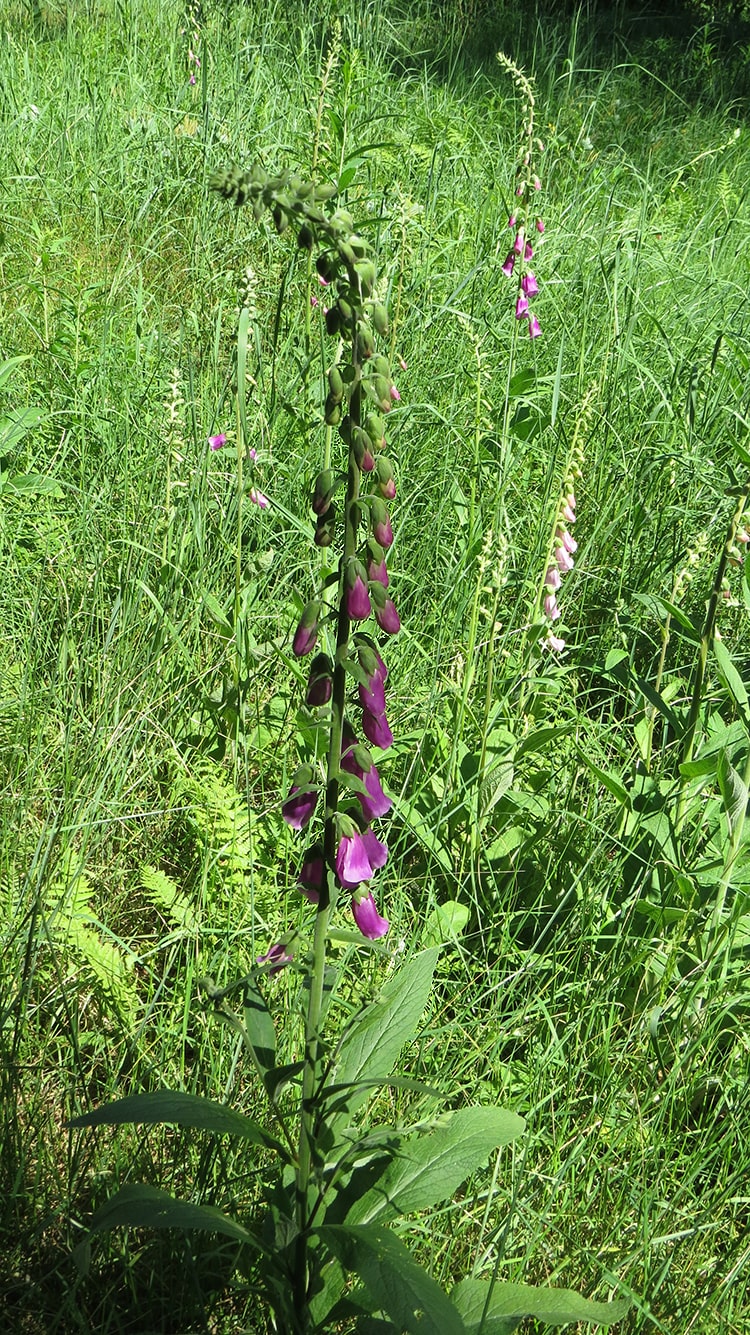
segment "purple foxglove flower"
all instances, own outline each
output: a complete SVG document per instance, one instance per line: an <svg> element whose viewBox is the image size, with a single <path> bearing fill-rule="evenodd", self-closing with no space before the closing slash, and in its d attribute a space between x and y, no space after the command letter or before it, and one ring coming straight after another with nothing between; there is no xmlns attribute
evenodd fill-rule
<svg viewBox="0 0 750 1335"><path fill-rule="evenodd" d="M547 571L545 577L545 586L552 591L559 589L562 582L559 569L555 566L550 566Z"/></svg>
<svg viewBox="0 0 750 1335"><path fill-rule="evenodd" d="M360 833L356 831L350 836L341 836L336 855L336 873L341 887L349 889L356 889L363 881L367 881L371 878L374 869L368 857L367 849Z"/></svg>
<svg viewBox="0 0 750 1335"><path fill-rule="evenodd" d="M539 234L544 234L545 230L545 224L541 218L537 218L535 223L536 229Z"/></svg>
<svg viewBox="0 0 750 1335"><path fill-rule="evenodd" d="M539 290L536 278L532 271L528 271L521 279L521 286L525 295L530 298L537 294Z"/></svg>
<svg viewBox="0 0 750 1335"><path fill-rule="evenodd" d="M356 576L354 584L347 589L347 610L349 617L353 620L363 620L370 616L372 609L367 586L359 572Z"/></svg>
<svg viewBox="0 0 750 1335"><path fill-rule="evenodd" d="M394 478L392 477L380 484L380 492L384 499L391 501L396 498L396 486Z"/></svg>
<svg viewBox="0 0 750 1335"><path fill-rule="evenodd" d="M572 558L566 551L564 547L561 545L556 547L555 552L555 557L559 570L563 573L571 571L574 567L574 562Z"/></svg>
<svg viewBox="0 0 750 1335"><path fill-rule="evenodd" d="M370 676L377 670L384 681L386 681L388 676L388 670L385 663L376 648L368 643L360 643L357 650L358 660L360 665L367 675Z"/></svg>
<svg viewBox="0 0 750 1335"><path fill-rule="evenodd" d="M571 524L575 523L576 519L575 507L570 505L568 500L562 505L562 516L567 522Z"/></svg>
<svg viewBox="0 0 750 1335"><path fill-rule="evenodd" d="M510 214L507 225L511 230L515 229L517 225L517 219L515 214Z"/></svg>
<svg viewBox="0 0 750 1335"><path fill-rule="evenodd" d="M572 556L577 550L578 544L567 529L560 528L558 527L555 535L557 540L561 541L566 551Z"/></svg>
<svg viewBox="0 0 750 1335"><path fill-rule="evenodd" d="M535 315L531 314L529 318L529 330L530 338L533 339L541 335L541 327L537 318Z"/></svg>
<svg viewBox="0 0 750 1335"><path fill-rule="evenodd" d="M305 702L308 707L318 707L328 703L332 694L332 680L333 668L329 657L325 653L316 655L311 664L309 672L305 698Z"/></svg>
<svg viewBox="0 0 750 1335"><path fill-rule="evenodd" d="M312 293L310 299L310 304L312 308L316 308L319 304L319 300L316 294Z"/></svg>
<svg viewBox="0 0 750 1335"><path fill-rule="evenodd" d="M189 85L195 86L197 81L194 73L191 73L189 79Z"/></svg>
<svg viewBox="0 0 750 1335"><path fill-rule="evenodd" d="M378 839L372 831L368 829L363 833L362 838L369 862L373 872L385 866L388 856L388 849L385 843Z"/></svg>
<svg viewBox="0 0 750 1335"><path fill-rule="evenodd" d="M277 973L287 964L293 960L293 953L287 950L286 943L280 942L273 944L266 953L256 958L256 965L262 965L269 962L273 965L267 971L269 975Z"/></svg>
<svg viewBox="0 0 750 1335"><path fill-rule="evenodd" d="M524 231L522 227L517 232L514 239L513 250L516 255L522 255L524 248Z"/></svg>
<svg viewBox="0 0 750 1335"><path fill-rule="evenodd" d="M535 191L539 191L541 188L541 182L538 176L534 175L532 179L532 184Z"/></svg>
<svg viewBox="0 0 750 1335"><path fill-rule="evenodd" d="M565 647L565 640L562 638L557 636L550 632L547 637L546 644L549 648L556 652L561 652Z"/></svg>
<svg viewBox="0 0 750 1335"><path fill-rule="evenodd" d="M382 588L387 588L389 584L389 579L385 559L379 562L371 559L368 563L368 580L382 584Z"/></svg>
<svg viewBox="0 0 750 1335"><path fill-rule="evenodd" d="M322 846L317 844L308 850L298 876L298 889L311 903L318 904L324 877L325 869Z"/></svg>
<svg viewBox="0 0 750 1335"><path fill-rule="evenodd" d="M567 505L575 512L577 505L576 497L574 493L571 489L567 494L565 498Z"/></svg>
<svg viewBox="0 0 750 1335"><path fill-rule="evenodd" d="M387 598L383 608L376 607L375 612L376 619L381 629L390 635L397 634L401 627L400 619L395 605L391 599Z"/></svg>
<svg viewBox="0 0 750 1335"><path fill-rule="evenodd" d="M393 544L393 533L389 514L383 502L376 499L371 506L372 534L381 547L387 550Z"/></svg>
<svg viewBox="0 0 750 1335"><path fill-rule="evenodd" d="M249 500L261 509L267 509L270 503L268 498L261 492L255 488L251 488L249 494Z"/></svg>
<svg viewBox="0 0 750 1335"><path fill-rule="evenodd" d="M515 190L515 195L520 198L524 196L525 190L525 183L521 183Z"/></svg>
<svg viewBox="0 0 750 1335"><path fill-rule="evenodd" d="M308 824L315 810L318 799L317 789L300 792L300 785L293 785L281 809L284 820L293 830L301 830Z"/></svg>
<svg viewBox="0 0 750 1335"><path fill-rule="evenodd" d="M360 803L364 819L368 822L385 815L393 805L391 799L384 793L376 766L371 764L369 770L365 770L357 761L354 746L350 746L341 757L341 769L359 778L364 784L368 794L358 792L356 795Z"/></svg>
<svg viewBox="0 0 750 1335"><path fill-rule="evenodd" d="M529 304L527 296L521 292L517 298L515 310L515 318L519 320L527 317L529 310Z"/></svg>
<svg viewBox="0 0 750 1335"><path fill-rule="evenodd" d="M560 617L561 613L556 601L555 593L551 593L546 596L544 600L544 613L550 620L555 621Z"/></svg>
<svg viewBox="0 0 750 1335"><path fill-rule="evenodd" d="M401 402L401 397L400 393L395 385L391 383L390 391L391 399L395 402Z"/></svg>
<svg viewBox="0 0 750 1335"><path fill-rule="evenodd" d="M388 749L393 741L393 735L387 721L385 713L375 714L364 708L362 718L362 728L365 735L372 744L383 750Z"/></svg>
<svg viewBox="0 0 750 1335"><path fill-rule="evenodd" d="M529 261L533 256L533 249L530 242L526 241L524 248L524 260Z"/></svg>
<svg viewBox="0 0 750 1335"><path fill-rule="evenodd" d="M369 677L367 686L360 682L358 689L360 702L363 708L373 714L380 714L385 712L385 696L383 679L378 671Z"/></svg>
<svg viewBox="0 0 750 1335"><path fill-rule="evenodd" d="M318 603L309 603L304 610L293 639L292 649L295 657L303 657L310 653L316 644L318 631Z"/></svg>
<svg viewBox="0 0 750 1335"><path fill-rule="evenodd" d="M226 433L219 433L208 437L208 442L211 450L216 451L222 448L226 442L227 438Z"/></svg>
<svg viewBox="0 0 750 1335"><path fill-rule="evenodd" d="M509 278L512 276L516 258L515 254L512 250L508 254L501 268L503 275Z"/></svg>
<svg viewBox="0 0 750 1335"><path fill-rule="evenodd" d="M363 936L371 940L375 940L385 935L389 929L389 921L379 915L376 904L371 892L361 899L352 897L351 906L355 922Z"/></svg>
<svg viewBox="0 0 750 1335"><path fill-rule="evenodd" d="M257 458L257 451L253 446L248 451L248 458L253 462L255 462Z"/></svg>

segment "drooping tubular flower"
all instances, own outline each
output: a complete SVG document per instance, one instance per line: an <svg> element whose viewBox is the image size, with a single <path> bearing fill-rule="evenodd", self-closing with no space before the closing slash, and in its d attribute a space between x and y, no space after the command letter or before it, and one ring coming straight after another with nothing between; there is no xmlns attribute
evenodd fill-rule
<svg viewBox="0 0 750 1335"><path fill-rule="evenodd" d="M282 806L282 815L286 823L294 830L301 830L308 824L314 813L318 799L318 791L316 787L311 786L313 775L309 766L303 766L298 770L288 796Z"/></svg>
<svg viewBox="0 0 750 1335"><path fill-rule="evenodd" d="M371 940L375 940L385 935L389 929L389 922L379 914L372 892L368 891L365 895L361 893L352 897L351 906L355 922L363 936Z"/></svg>

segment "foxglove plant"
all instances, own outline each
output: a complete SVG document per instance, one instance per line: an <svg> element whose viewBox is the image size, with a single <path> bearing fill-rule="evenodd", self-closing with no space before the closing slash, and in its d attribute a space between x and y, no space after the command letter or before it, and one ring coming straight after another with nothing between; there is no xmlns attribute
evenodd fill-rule
<svg viewBox="0 0 750 1335"><path fill-rule="evenodd" d="M388 978L374 1003L364 1006L333 1039L323 1032L340 976L329 947L335 939L353 939L332 924L340 899L348 901L361 944L380 941L390 931L373 895L372 880L387 864L388 849L375 827L393 807L364 738L383 751L393 740L386 713L387 667L375 640L375 624L388 636L397 633L401 622L388 590L386 555L394 540L388 504L396 497L393 473L385 452L385 420L397 398L388 358L376 349L387 330L387 313L376 297L376 265L347 211L326 206L335 188L308 185L287 173L271 178L258 166L247 175L235 170L215 177L213 187L238 205L250 203L257 219L268 209L279 234L295 228L300 247L317 250L316 268L328 285L326 331L343 343L344 355L329 368L325 421L340 432L345 466L319 470L311 494L315 544L338 554L337 570L306 604L292 638L293 655L311 659L304 698L325 738L325 774L300 766L281 810L292 831L304 832L306 847L299 856L298 890L316 910L310 951L295 938L273 943L248 975L222 991L203 979L202 993L240 1037L267 1101L270 1128L212 1100L164 1090L126 1098L74 1120L73 1125L170 1122L219 1134L231 1133L277 1157L279 1170L265 1192L260 1222L241 1223L212 1208L176 1200L156 1187L126 1185L93 1217L92 1232L124 1225L210 1229L242 1242L247 1255L244 1271L265 1295L275 1329L285 1335L319 1335L345 1324L425 1335L472 1335L486 1321L510 1331L528 1314L553 1322L617 1320L627 1303L591 1303L571 1293L466 1278L447 1297L387 1225L404 1213L425 1209L453 1193L498 1148L521 1134L523 1119L493 1107L467 1107L404 1129L355 1124L354 1116L381 1085L403 1085L430 1101L441 1094L391 1073L399 1053L415 1032L429 995L439 949L416 953ZM290 1065L276 1058L276 1029L260 984L284 967L307 969L302 1059ZM236 990L244 997L242 1017L227 1002ZM349 1272L355 1273L359 1286L347 1292Z"/></svg>
<svg viewBox="0 0 750 1335"><path fill-rule="evenodd" d="M532 340L541 334L540 324L529 304L539 291L537 278L530 266L534 256L534 246L540 242L545 230L544 222L535 204L536 195L541 189L541 181L535 170L535 154L544 152L544 145L534 131L535 99L531 82L521 69L501 51L496 58L511 78L524 103L525 117L522 127L521 142L516 171L515 202L507 223L513 235L513 242L500 269L506 277L515 279L517 284L515 318L528 321L529 334Z"/></svg>

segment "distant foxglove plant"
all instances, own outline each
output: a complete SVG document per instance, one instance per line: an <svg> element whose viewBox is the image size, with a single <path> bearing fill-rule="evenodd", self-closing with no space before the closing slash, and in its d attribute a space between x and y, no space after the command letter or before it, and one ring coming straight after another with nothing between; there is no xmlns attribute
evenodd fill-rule
<svg viewBox="0 0 750 1335"><path fill-rule="evenodd" d="M541 189L541 181L535 170L535 154L544 152L544 145L534 132L535 100L531 82L522 70L503 53L497 53L497 60L511 77L524 102L525 111L518 162L516 170L515 203L508 220L508 226L513 234L513 241L500 270L507 278L516 278L517 288L515 319L528 321L529 334L532 340L541 334L540 322L530 308L530 300L539 293L538 281L530 265L534 257L534 246L545 230L544 223L535 205L535 197Z"/></svg>

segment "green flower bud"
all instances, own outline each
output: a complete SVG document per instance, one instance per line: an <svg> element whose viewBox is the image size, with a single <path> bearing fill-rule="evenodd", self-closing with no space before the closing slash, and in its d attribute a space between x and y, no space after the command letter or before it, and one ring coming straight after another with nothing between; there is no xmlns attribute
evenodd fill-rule
<svg viewBox="0 0 750 1335"><path fill-rule="evenodd" d="M311 505L315 514L320 516L326 513L329 507L334 488L334 475L331 469L325 469L318 474L311 495Z"/></svg>
<svg viewBox="0 0 750 1335"><path fill-rule="evenodd" d="M356 257L352 248L347 242L340 242L338 246L339 254L349 268L354 269L356 262Z"/></svg>
<svg viewBox="0 0 750 1335"><path fill-rule="evenodd" d="M372 358L372 367L374 372L383 376L390 380L391 374L390 364L388 358L380 354Z"/></svg>
<svg viewBox="0 0 750 1335"><path fill-rule="evenodd" d="M356 342L356 349L357 355L360 360L366 360L372 356L375 348L374 339L371 331L365 323L360 321L357 325Z"/></svg>
<svg viewBox="0 0 750 1335"><path fill-rule="evenodd" d="M318 517L314 538L315 545L324 549L331 546L334 541L337 515L335 505L332 501L325 513Z"/></svg>
<svg viewBox="0 0 750 1335"><path fill-rule="evenodd" d="M352 320L354 313L351 303L341 296L337 303L342 322L348 323Z"/></svg>
<svg viewBox="0 0 750 1335"><path fill-rule="evenodd" d="M328 373L328 379L330 395L334 402L340 403L344 394L344 382L340 371L337 366L332 366Z"/></svg>
<svg viewBox="0 0 750 1335"><path fill-rule="evenodd" d="M364 259L367 255L367 243L362 237L357 234L352 234L349 239L349 243L357 260Z"/></svg>
<svg viewBox="0 0 750 1335"><path fill-rule="evenodd" d="M314 198L318 201L322 202L331 199L337 192L337 186L332 183L324 183L314 187Z"/></svg>
<svg viewBox="0 0 750 1335"><path fill-rule="evenodd" d="M362 259L357 261L354 267L359 280L360 291L366 296L370 295L375 284L376 276L375 266L372 261L366 259Z"/></svg>
<svg viewBox="0 0 750 1335"><path fill-rule="evenodd" d="M352 421L351 416L347 414L339 424L339 434L345 445L349 446L351 443Z"/></svg>
<svg viewBox="0 0 750 1335"><path fill-rule="evenodd" d="M392 401L390 393L390 385L388 380L383 376L377 374L369 378L367 384L373 395L382 413L386 413L390 411Z"/></svg>
<svg viewBox="0 0 750 1335"><path fill-rule="evenodd" d="M382 448L384 443L385 425L382 416L371 412L367 417L364 425L367 433L374 446L378 448Z"/></svg>
<svg viewBox="0 0 750 1335"><path fill-rule="evenodd" d="M321 278L326 282L330 282L335 277L336 269L334 258L329 254L323 253L316 259L316 269Z"/></svg>
<svg viewBox="0 0 750 1335"><path fill-rule="evenodd" d="M313 233L309 226L305 224L300 227L297 239L298 246L303 249L311 250L313 243Z"/></svg>
<svg viewBox="0 0 750 1335"><path fill-rule="evenodd" d="M326 425L335 426L339 424L341 420L342 414L341 401L334 398L329 392L325 402L324 413L324 420Z"/></svg>
<svg viewBox="0 0 750 1335"><path fill-rule="evenodd" d="M385 307L378 303L376 303L373 308L372 317L375 328L379 335L384 336L388 334L388 313Z"/></svg>
<svg viewBox="0 0 750 1335"><path fill-rule="evenodd" d="M339 331L341 327L341 316L337 306L332 306L327 311L325 317L326 330L329 335L336 335Z"/></svg>

